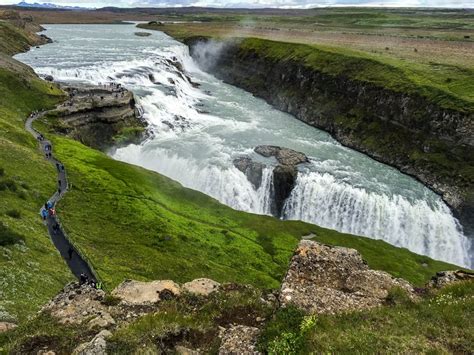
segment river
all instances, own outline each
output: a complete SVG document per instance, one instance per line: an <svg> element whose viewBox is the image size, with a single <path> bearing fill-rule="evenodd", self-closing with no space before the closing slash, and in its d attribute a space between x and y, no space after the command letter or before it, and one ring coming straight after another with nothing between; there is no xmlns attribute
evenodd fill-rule
<svg viewBox="0 0 474 355"><path fill-rule="evenodd" d="M232 160L246 154L258 159L252 148L258 145L267 144L282 146L303 152L310 158L310 163L300 167L296 186L284 207L283 218L303 220L340 231L384 240L394 245L405 247L414 252L463 266L471 266L470 241L463 234L461 227L441 198L412 178L341 145L325 132L306 125L288 114L279 111L245 91L227 84L200 70L190 56L186 47L161 32L147 31L153 34L148 37L137 37L135 25L47 25L45 34L55 42L19 55L15 58L31 66L41 75L52 75L56 80L71 82L77 81L95 83L118 82L134 92L137 102L150 126L151 136L140 145L132 145L109 152L113 158L145 167L170 177L187 187L201 191L236 209L261 214L270 214L271 168L266 168L261 188L255 189L243 173L233 166ZM182 67L186 75L179 73Z"/></svg>

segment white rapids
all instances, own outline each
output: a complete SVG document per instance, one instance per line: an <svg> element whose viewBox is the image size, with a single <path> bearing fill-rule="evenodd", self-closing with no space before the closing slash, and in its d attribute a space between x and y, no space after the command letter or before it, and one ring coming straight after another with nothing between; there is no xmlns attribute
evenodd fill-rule
<svg viewBox="0 0 474 355"><path fill-rule="evenodd" d="M132 145L109 152L113 158L135 164L158 172L178 181L187 187L201 191L236 209L261 214L269 214L271 205L272 171L271 165L263 171L262 185L256 190L243 173L233 166L232 160L245 154L261 160L253 151L254 146L264 144L278 145L303 152L312 160L300 168L296 186L284 206L283 218L303 220L340 231L384 240L394 245L405 247L415 252L463 266L471 266L470 242L448 208L438 196L413 179L348 148L343 147L326 133L306 125L289 115L276 110L247 92L226 84L199 69L189 54L186 47L160 32L154 32L148 37L134 37L135 28L131 25L48 25L46 34L56 42L18 55L18 59L30 65L41 75L52 75L56 80L98 83L118 82L133 91L145 118L150 125L151 137L140 145Z"/></svg>

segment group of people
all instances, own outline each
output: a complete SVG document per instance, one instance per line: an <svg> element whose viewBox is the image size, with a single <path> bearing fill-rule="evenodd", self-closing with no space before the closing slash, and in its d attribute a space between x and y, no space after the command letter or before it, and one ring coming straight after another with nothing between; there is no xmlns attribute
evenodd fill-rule
<svg viewBox="0 0 474 355"><path fill-rule="evenodd" d="M41 215L44 221L45 220L46 220L48 216L54 217L56 214L56 212L53 203L49 201L48 201L44 204L44 208L41 211Z"/></svg>

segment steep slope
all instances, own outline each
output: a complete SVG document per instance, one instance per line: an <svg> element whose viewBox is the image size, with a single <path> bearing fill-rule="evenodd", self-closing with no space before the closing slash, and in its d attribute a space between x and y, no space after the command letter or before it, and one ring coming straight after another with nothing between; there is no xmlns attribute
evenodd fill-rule
<svg viewBox="0 0 474 355"><path fill-rule="evenodd" d="M35 312L39 306L58 291L67 281L72 280L72 276L64 266L59 254L49 240L39 214L39 207L44 204L51 192L55 190L54 169L43 159L42 155L37 149L37 143L24 129L24 120L31 111L47 107L51 107L61 99L62 93L50 84L38 79L31 69L5 56L0 58L0 195L0 210L0 320L18 321ZM0 42L4 45L11 43L15 49L15 37L10 37L10 33L5 34L3 26L0 22Z"/></svg>

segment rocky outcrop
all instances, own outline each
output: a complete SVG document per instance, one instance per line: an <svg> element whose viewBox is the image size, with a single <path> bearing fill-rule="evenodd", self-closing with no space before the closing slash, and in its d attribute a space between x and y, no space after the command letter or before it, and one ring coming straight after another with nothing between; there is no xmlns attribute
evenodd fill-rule
<svg viewBox="0 0 474 355"><path fill-rule="evenodd" d="M310 240L304 240L299 243L281 287L280 300L282 307L292 304L309 313L335 314L345 312L368 309L379 306L385 303L390 291L394 288L400 288L406 291L410 297L415 298L414 289L409 283L401 279L395 279L386 272L371 270L364 261L358 251L348 248L327 246Z"/></svg>
<svg viewBox="0 0 474 355"><path fill-rule="evenodd" d="M81 85L70 86L62 85L63 89L68 93L68 100L49 113L49 117L53 127L58 132L80 141L84 144L96 149L106 150L111 147L140 142L144 137L146 124L140 116L132 93L118 85L97 86ZM47 81L53 78L46 78Z"/></svg>
<svg viewBox="0 0 474 355"><path fill-rule="evenodd" d="M262 157L275 159L276 163L269 164L274 166L273 172L271 197L272 201L272 214L278 217L281 216L284 204L286 200L290 195L295 185L298 172L297 165L310 161L305 154L294 150L282 147L267 145L262 145L257 147L253 150ZM233 162L235 167L244 173L252 184L257 189L261 186L263 174L263 169L267 166L263 163L252 160L250 157L245 156L237 158Z"/></svg>
<svg viewBox="0 0 474 355"><path fill-rule="evenodd" d="M448 271L438 272L432 279L429 284L430 287L436 288L440 288L444 287L453 283L465 281L474 281L474 273L462 270L457 270L453 271Z"/></svg>
<svg viewBox="0 0 474 355"><path fill-rule="evenodd" d="M93 288L87 285L78 285L77 283L73 283L66 286L61 293L60 293L44 306L42 311L47 311L53 316L58 319L59 323L66 324L81 324L86 321L97 319L97 317L110 317L107 312L107 307L102 302L105 295L104 291Z"/></svg>
<svg viewBox="0 0 474 355"><path fill-rule="evenodd" d="M472 111L467 112L444 108L416 93L397 92L371 83L352 79L343 75L332 75L305 65L304 60L278 60L261 50L250 50L238 41L230 41L222 47L222 43L202 46L210 40L200 37L191 37L183 41L190 47L190 54L197 60L202 59L204 68L230 84L236 85L264 99L275 107L291 114L304 122L327 131L343 144L367 154L375 159L393 166L405 173L415 177L439 194L453 208L468 234L474 234L474 186L473 175L464 167L473 164L474 148L474 115ZM215 53L217 47L225 49Z"/></svg>
<svg viewBox="0 0 474 355"><path fill-rule="evenodd" d="M243 354L253 354L251 355L261 354L257 349L257 341L260 330L258 328L245 326L241 325L236 325L238 326L233 326L227 329L222 329L220 336L222 340L221 345L219 349L219 354L221 355L234 354L232 355Z"/></svg>

